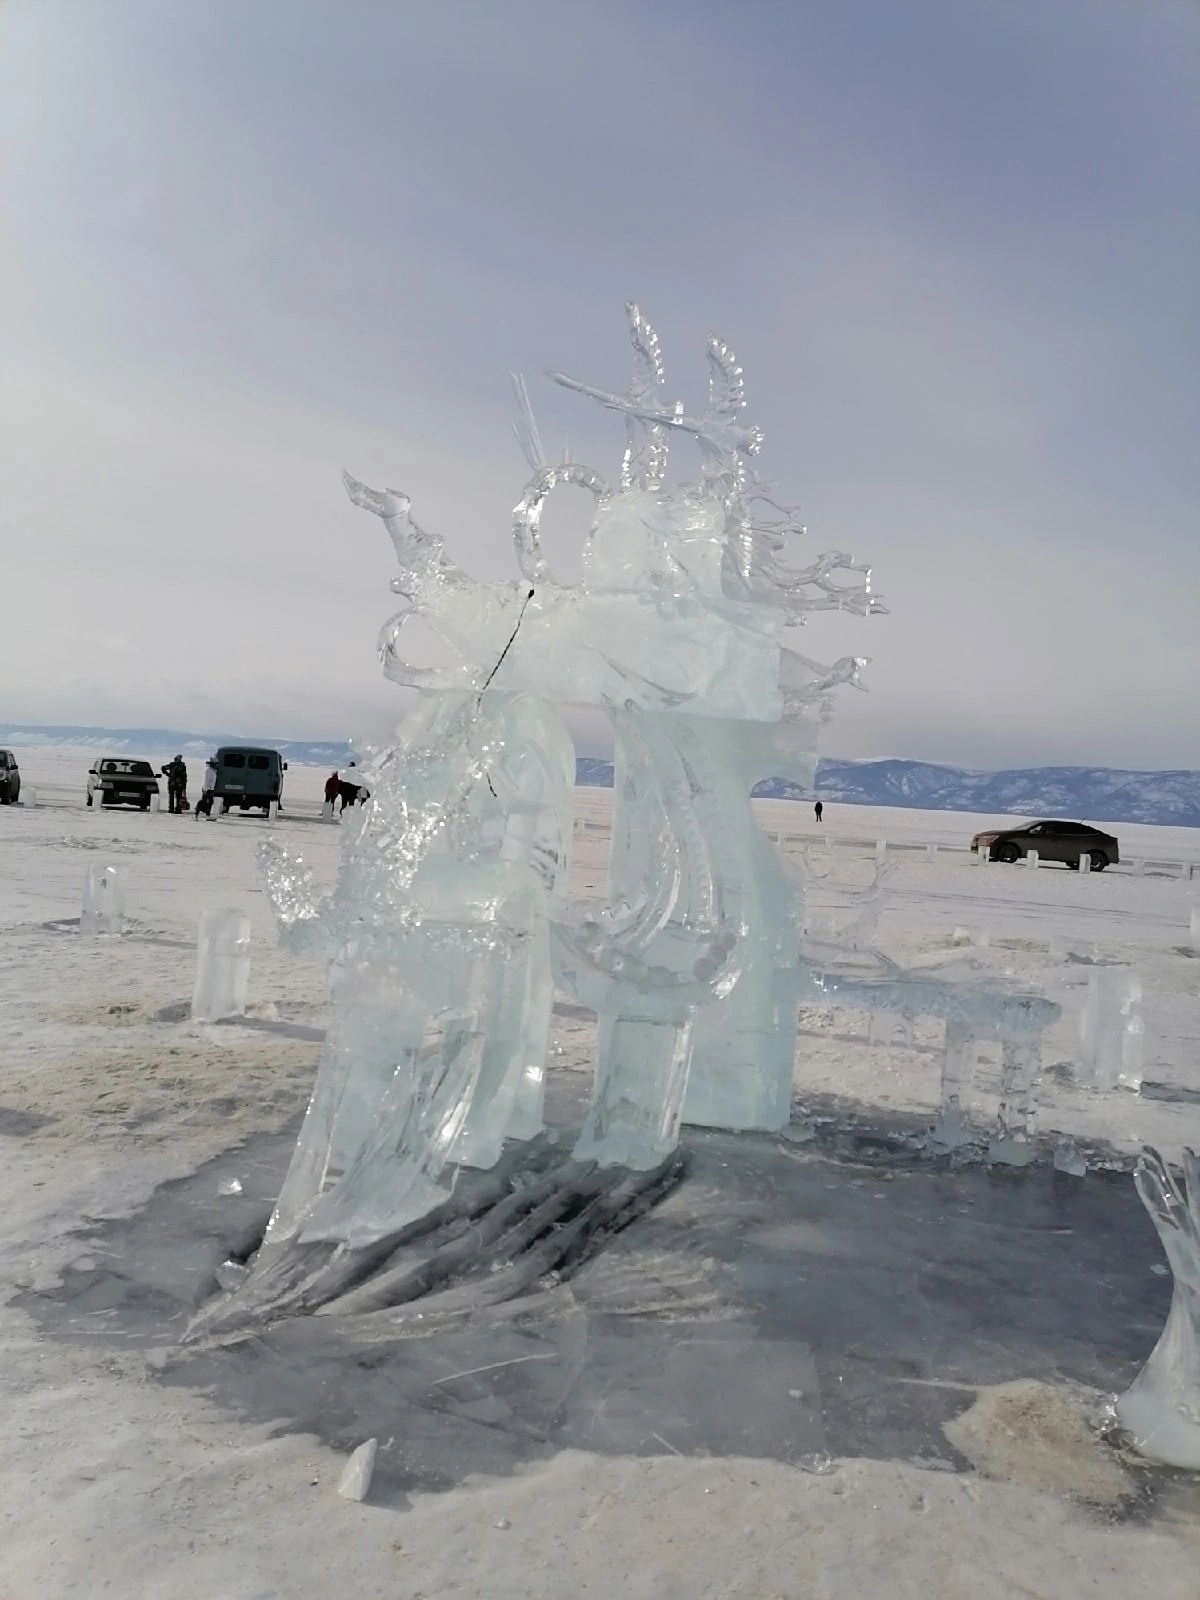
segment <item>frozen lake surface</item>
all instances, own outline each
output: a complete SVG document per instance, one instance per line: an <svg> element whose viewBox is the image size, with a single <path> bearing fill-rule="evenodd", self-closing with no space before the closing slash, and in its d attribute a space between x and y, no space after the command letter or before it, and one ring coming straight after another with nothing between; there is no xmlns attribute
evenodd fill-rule
<svg viewBox="0 0 1200 1600"><path fill-rule="evenodd" d="M21 751L22 773L39 806L0 810L0 1152L0 1267L7 1448L0 1472L4 1582L14 1596L114 1593L154 1596L463 1595L1126 1595L1194 1599L1198 1525L1191 1481L1135 1472L1078 1426L1077 1395L1126 1382L1158 1336L1168 1293L1157 1242L1123 1175L936 1173L872 1149L698 1135L690 1183L582 1273L571 1304L533 1330L404 1342L359 1363L316 1318L169 1373L146 1364L204 1288L204 1254L255 1225L310 1089L328 1004L321 965L278 953L253 864L264 821L85 810L78 753ZM759 811L789 857L831 877L810 896L812 921L839 917L839 885L866 881L881 837L892 868L876 934L880 949L907 967L947 960L958 928L979 976L1040 990L1064 1008L1046 1043L1037 1126L1050 1147L1059 1131L1128 1155L1145 1139L1173 1149L1196 1140L1200 1115L1200 960L1187 946L1200 834L1118 826L1125 865L1100 875L978 866L963 848L987 817L829 806L819 828L809 807L762 801ZM867 1044L867 1017L815 1006L802 1013L796 1052L796 1110L845 1111L864 1130L921 1125L938 1103L938 1058L933 1024L906 1047ZM1095 962L1129 963L1143 980L1148 1092L1089 1096L1072 1081L1079 1014ZM253 928L249 1009L245 1025L194 1025L189 1018L199 914L222 906L242 906ZM316 820L325 771L291 769L280 827L331 882L339 832ZM552 1103L567 1122L587 1089L595 1049L590 1018L561 1007L552 1046ZM82 941L74 929L87 867L118 863L127 881L124 937ZM574 875L580 895L603 893L610 791L579 790ZM334 1493L346 1454L378 1432L380 1501L352 1506ZM998 1064L983 1053L977 1114L992 1114Z"/></svg>

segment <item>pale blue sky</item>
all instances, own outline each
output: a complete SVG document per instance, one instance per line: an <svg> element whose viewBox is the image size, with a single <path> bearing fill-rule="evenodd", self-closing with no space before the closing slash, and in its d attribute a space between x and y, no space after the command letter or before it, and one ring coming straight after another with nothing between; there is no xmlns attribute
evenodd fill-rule
<svg viewBox="0 0 1200 1600"><path fill-rule="evenodd" d="M849 548L873 561L890 617L820 619L804 646L811 655L870 654L870 696L848 696L826 749L1000 766L1049 761L1200 767L1200 404L1200 10L1164 0L738 0L738 4L386 3L382 0L6 0L0 20L0 584L5 599L3 711L7 719L238 728L293 736L379 733L402 707L373 656L393 560L381 527L345 501L339 471L404 488L459 562L491 577L513 574L509 513L527 472L510 434L509 369L526 372L547 443L613 471L623 442L617 423L539 379L547 366L622 386L628 361L621 303L636 297L661 330L672 390L695 400L703 390L702 336L713 326L734 343L747 371L751 416L767 430L763 471L806 512L812 549ZM549 537L578 540L578 518L552 510Z"/></svg>

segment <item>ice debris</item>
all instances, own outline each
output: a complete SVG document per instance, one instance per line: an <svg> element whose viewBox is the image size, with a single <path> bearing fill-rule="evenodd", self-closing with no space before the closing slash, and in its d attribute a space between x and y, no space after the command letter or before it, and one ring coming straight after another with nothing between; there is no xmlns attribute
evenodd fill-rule
<svg viewBox="0 0 1200 1600"><path fill-rule="evenodd" d="M378 1446L377 1438L370 1438L358 1447L350 1457L340 1478L337 1491L340 1496L358 1502L365 1500L369 1491L374 1469Z"/></svg>

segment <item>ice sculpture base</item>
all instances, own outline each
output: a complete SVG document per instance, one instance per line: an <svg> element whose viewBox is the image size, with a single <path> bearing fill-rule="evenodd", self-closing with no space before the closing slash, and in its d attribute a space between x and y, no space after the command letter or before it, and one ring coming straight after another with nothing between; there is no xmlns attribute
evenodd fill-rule
<svg viewBox="0 0 1200 1600"><path fill-rule="evenodd" d="M1035 1373L1062 1373L1113 1392L1123 1387L1146 1324L1166 1318L1171 1285L1145 1269L1149 1232L1128 1180L1064 1183L1047 1162L1000 1182L978 1165L953 1172L903 1156L904 1181L885 1183L885 1135L902 1145L921 1123L860 1108L879 1138L866 1185L861 1150L843 1162L822 1133L798 1152L783 1140L683 1131L688 1177L606 1246L601 1225L590 1234L593 1256L559 1285L534 1240L506 1242L548 1198L547 1188L459 1268L480 1270L467 1297L442 1244L409 1236L377 1276L436 1261L443 1276L406 1307L355 1299L351 1281L300 1325L268 1319L254 1338L229 1339L217 1353L203 1339L163 1357L171 1385L209 1390L211 1402L265 1424L280 1417L340 1451L377 1430L380 1490L444 1490L474 1474L504 1475L566 1447L610 1455L741 1457L793 1462L798 1456L929 1458L948 1416L968 1405L960 1385L998 1386ZM235 1157L244 1193L218 1197L230 1153L157 1191L139 1213L102 1222L96 1243L109 1270L102 1330L81 1327L79 1294L87 1280L68 1270L61 1289L23 1295L20 1303L48 1337L108 1339L125 1351L161 1346L164 1319L183 1327L201 1287L195 1264L245 1244L279 1186L293 1140L283 1133L253 1138ZM462 1172L439 1236L449 1246L498 1212L511 1155L535 1186L550 1174L540 1143L506 1154L490 1173ZM586 1111L586 1075L552 1071L548 1112L562 1134L546 1155L561 1164ZM327 1244L297 1252L293 1307L300 1308L318 1276L329 1286L354 1257ZM604 1192L585 1199L577 1170L567 1213L562 1186L542 1218L544 1244ZM514 1260L525 1277L517 1297L485 1303L487 1292ZM1105 1283L1105 1316L1095 1316L1096 1283ZM896 1384L896 1372L918 1372L927 1383ZM1096 1451L1125 1471L1100 1442Z"/></svg>
<svg viewBox="0 0 1200 1600"><path fill-rule="evenodd" d="M1162 1397L1152 1392L1132 1393L1120 1397L1116 1404L1116 1413L1121 1426L1133 1436L1133 1446L1144 1458L1170 1466L1195 1471L1200 1469L1200 1424L1187 1419Z"/></svg>

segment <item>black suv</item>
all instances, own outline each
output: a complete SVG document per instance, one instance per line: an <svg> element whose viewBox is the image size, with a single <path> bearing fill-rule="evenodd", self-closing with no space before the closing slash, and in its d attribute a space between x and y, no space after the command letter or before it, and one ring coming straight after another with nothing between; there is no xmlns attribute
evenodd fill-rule
<svg viewBox="0 0 1200 1600"><path fill-rule="evenodd" d="M109 757L97 760L89 770L87 781L86 804L90 808L98 796L102 806L122 804L136 805L145 811L149 808L152 796L161 793L152 766L145 760Z"/></svg>
<svg viewBox="0 0 1200 1600"><path fill-rule="evenodd" d="M1073 869L1078 869L1082 855L1087 854L1091 871L1100 871L1119 861L1118 839L1090 826L1067 821L1051 820L1038 822L1008 830L992 830L976 833L971 842L971 851L986 851L991 860L1004 863L1015 863L1034 851L1040 860L1061 862Z"/></svg>
<svg viewBox="0 0 1200 1600"><path fill-rule="evenodd" d="M11 750L0 749L0 804L17 804L20 792L20 774L16 756Z"/></svg>

